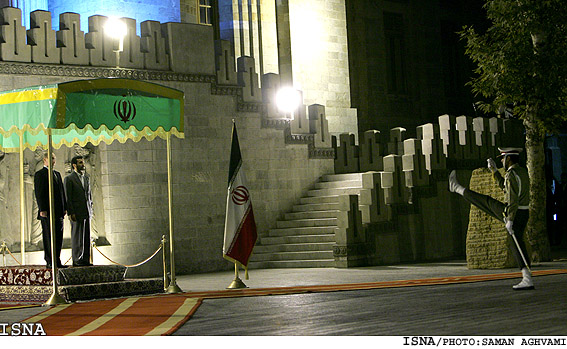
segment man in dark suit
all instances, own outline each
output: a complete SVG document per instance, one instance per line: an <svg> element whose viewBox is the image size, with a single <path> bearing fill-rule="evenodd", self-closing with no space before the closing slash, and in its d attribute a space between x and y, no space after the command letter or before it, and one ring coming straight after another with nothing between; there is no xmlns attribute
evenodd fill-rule
<svg viewBox="0 0 567 349"><path fill-rule="evenodd" d="M88 266L92 265L90 262L90 221L92 214L92 199L89 178L85 173L84 159L80 156L74 156L71 162L73 170L65 179L65 187L67 199L67 207L68 215L71 221L71 229L72 257L74 266Z"/></svg>
<svg viewBox="0 0 567 349"><path fill-rule="evenodd" d="M48 159L48 153L44 151L43 158L44 167L41 170L37 171L34 177L34 187L35 195L38 207L38 219L41 221L44 250L44 257L47 265L50 269L52 265L50 225L49 210ZM59 268L64 267L60 260L60 255L63 239L63 220L66 213L66 201L62 178L59 172L53 170L53 201L55 228L55 258ZM56 162L56 156L52 153L52 169Z"/></svg>

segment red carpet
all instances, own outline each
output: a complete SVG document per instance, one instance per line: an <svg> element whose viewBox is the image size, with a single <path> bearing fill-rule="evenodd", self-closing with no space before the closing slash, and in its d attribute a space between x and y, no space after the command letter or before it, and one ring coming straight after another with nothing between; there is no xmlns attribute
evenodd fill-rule
<svg viewBox="0 0 567 349"><path fill-rule="evenodd" d="M145 297L136 297L68 304L55 306L29 319L24 322L40 322L47 335L67 335L110 336L114 335L127 336L156 335L168 335L173 333L189 319L195 312L204 299L253 296L279 295L315 292L325 292L355 290L441 285L478 282L516 278L521 278L521 272L507 273L408 280L328 285L264 288L254 289L241 289L199 292L190 292L171 295L161 295ZM537 276L567 274L567 270L563 269L534 271L532 275Z"/></svg>
<svg viewBox="0 0 567 349"><path fill-rule="evenodd" d="M480 275L450 277L391 281L328 285L265 288L253 289L244 289L198 292L192 292L184 293L185 296L203 298L219 298L249 296L276 295L313 292L323 292L388 288L392 288L416 286L424 286L454 284L500 280L504 279L521 278L521 272L515 272L511 273L507 273ZM540 276L562 274L567 274L567 270L563 269L534 271L532 276Z"/></svg>
<svg viewBox="0 0 567 349"><path fill-rule="evenodd" d="M200 299L187 297L183 295L167 295L169 296L136 297L59 305L53 307L33 317L29 318L25 322L41 323L47 335L86 335L90 336L129 335L135 336L148 335L167 335L174 332L191 317L201 303Z"/></svg>
<svg viewBox="0 0 567 349"><path fill-rule="evenodd" d="M0 303L0 310L18 309L22 308L35 307L41 306L41 304L39 303Z"/></svg>

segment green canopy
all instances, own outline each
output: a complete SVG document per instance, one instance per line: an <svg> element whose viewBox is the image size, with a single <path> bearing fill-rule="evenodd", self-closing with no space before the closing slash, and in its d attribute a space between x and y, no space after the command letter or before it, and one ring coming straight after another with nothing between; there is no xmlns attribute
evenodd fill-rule
<svg viewBox="0 0 567 349"><path fill-rule="evenodd" d="M128 138L138 142L141 138L152 140L157 136L165 139L170 134L183 139L183 114L184 96L182 91L151 83L136 80L122 79L95 79L68 82L50 85L32 87L16 90L0 92L0 150L6 152L18 152L22 143L23 147L34 150L47 144L47 129L51 129L53 148L59 148L64 144L68 146L75 144L83 146L90 142L96 146L102 141L109 144L115 140L124 143Z"/></svg>
<svg viewBox="0 0 567 349"><path fill-rule="evenodd" d="M20 179L21 251L24 262L25 250L24 235L25 225L24 192L23 179L24 175L23 150L27 148L33 150L39 147L47 148L49 158L53 147L57 149L63 145L70 146L76 143L83 147L89 142L96 146L102 141L109 144L116 140L123 143L128 139L138 141L143 138L151 140L158 136L166 140L167 148L168 189L170 248L170 272L171 278L167 292L172 293L182 292L175 282L171 170L171 134L183 139L184 95L182 91L151 83L135 80L110 78L104 79L82 80L2 92L0 92L0 152L20 152ZM57 292L57 282L54 282L52 295L46 304L52 305L64 302ZM49 194L52 199L52 176L49 176ZM53 258L52 262L54 275L57 273L57 264ZM54 231L54 218L50 214L50 225ZM52 251L55 244L55 240L52 234L51 241ZM52 171L50 161L48 167Z"/></svg>

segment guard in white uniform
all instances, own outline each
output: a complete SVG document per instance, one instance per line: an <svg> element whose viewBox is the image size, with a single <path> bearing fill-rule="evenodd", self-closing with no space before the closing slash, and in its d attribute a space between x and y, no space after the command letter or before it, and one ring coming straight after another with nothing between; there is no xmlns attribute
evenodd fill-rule
<svg viewBox="0 0 567 349"><path fill-rule="evenodd" d="M534 289L530 268L530 263L523 237L529 217L529 190L530 184L527 169L518 165L521 148L499 148L501 161L506 171L504 178L497 169L495 161L491 158L487 160L489 168L500 187L505 191L507 202L503 203L489 196L469 190L458 183L455 170L451 172L449 178L449 190L461 195L469 202L493 217L503 222L511 236L510 245L523 276L522 281L513 287L514 290L529 290Z"/></svg>

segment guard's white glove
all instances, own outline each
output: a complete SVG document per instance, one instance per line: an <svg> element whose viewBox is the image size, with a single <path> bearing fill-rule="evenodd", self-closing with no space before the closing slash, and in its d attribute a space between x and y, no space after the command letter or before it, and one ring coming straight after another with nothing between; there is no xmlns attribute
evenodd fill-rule
<svg viewBox="0 0 567 349"><path fill-rule="evenodd" d="M492 158L488 158L490 159L487 159L487 166L490 171L494 173L495 171L496 173L497 169L496 163Z"/></svg>
<svg viewBox="0 0 567 349"><path fill-rule="evenodd" d="M506 218L506 223L505 225L507 230L510 235L512 235L514 234L513 227L513 221L511 220L507 220Z"/></svg>

